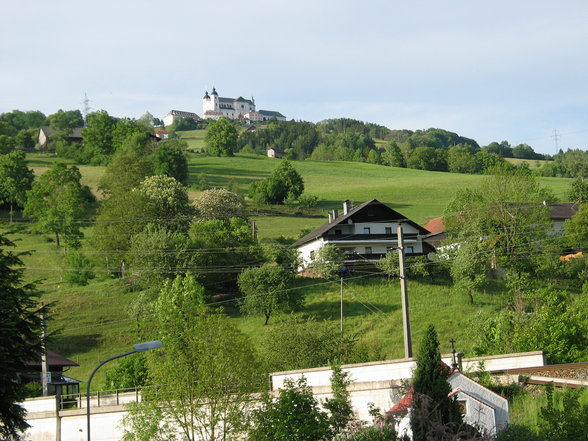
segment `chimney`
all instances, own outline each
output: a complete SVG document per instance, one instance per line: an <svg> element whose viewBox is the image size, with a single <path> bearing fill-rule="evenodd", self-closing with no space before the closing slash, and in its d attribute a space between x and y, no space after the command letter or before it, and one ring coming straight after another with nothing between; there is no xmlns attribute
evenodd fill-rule
<svg viewBox="0 0 588 441"><path fill-rule="evenodd" d="M333 219L333 217L332 212L328 212L328 223L332 223Z"/></svg>
<svg viewBox="0 0 588 441"><path fill-rule="evenodd" d="M343 214L346 215L349 213L350 200L345 200L343 204Z"/></svg>
<svg viewBox="0 0 588 441"><path fill-rule="evenodd" d="M335 220L338 216L338 211L339 210L335 209L333 211L333 220Z"/></svg>

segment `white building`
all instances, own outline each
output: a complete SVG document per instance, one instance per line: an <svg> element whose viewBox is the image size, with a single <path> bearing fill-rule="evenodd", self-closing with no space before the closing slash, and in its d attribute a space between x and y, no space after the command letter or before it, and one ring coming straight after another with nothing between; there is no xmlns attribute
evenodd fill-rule
<svg viewBox="0 0 588 441"><path fill-rule="evenodd" d="M196 113L184 111L175 110L171 110L163 119L164 126L167 127L173 124L174 120L178 118L190 118L197 122L202 120Z"/></svg>
<svg viewBox="0 0 588 441"><path fill-rule="evenodd" d="M343 205L343 213L339 214L337 209L330 212L328 222L322 225L295 242L292 246L297 248L301 261L301 270L311 265L315 258L316 253L325 245L333 245L344 251L346 256L345 263L368 261L375 262L391 251L397 252L398 244L397 233L398 225L402 225L405 251L405 255L410 256L426 254L427 250L423 247L423 236L430 232L426 229L375 199L352 208L347 200Z"/></svg>
<svg viewBox="0 0 588 441"><path fill-rule="evenodd" d="M214 87L210 95L206 90L203 100L203 119L218 119L222 117L227 117L231 119L241 119L259 122L269 120L274 117L279 120L287 120L280 112L263 110L256 111L255 101L253 97L249 100L240 96L237 98L220 97Z"/></svg>

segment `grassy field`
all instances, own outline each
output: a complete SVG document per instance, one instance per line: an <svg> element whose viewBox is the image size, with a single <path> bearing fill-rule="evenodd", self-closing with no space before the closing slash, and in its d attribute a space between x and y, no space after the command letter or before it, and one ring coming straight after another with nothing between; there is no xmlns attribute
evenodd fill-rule
<svg viewBox="0 0 588 441"><path fill-rule="evenodd" d="M124 283L110 278L97 266L97 277L87 287L74 287L63 283L63 250L56 247L50 236L22 230L9 236L17 242L18 250L35 250L31 256L24 256L27 281L40 280L39 288L44 302L58 301L54 320L48 325L51 331L60 331L50 347L81 364L68 374L83 381L97 363L108 356L127 350L136 340L136 326L129 314L130 306L139 293L134 292ZM261 238L297 235L302 228L311 228L323 223L327 209L340 208L344 200L349 199L358 204L375 197L419 223L424 223L429 218L441 215L445 206L459 188L477 185L484 177L475 175L464 175L393 168L353 162L331 162L297 161L292 163L304 178L307 192L320 198L319 208L311 215L297 214L295 209L277 209L265 214L266 210L252 211L257 221ZM360 335L360 343L373 358L380 359L403 357L399 287L378 277L367 277L347 281L344 291L345 331ZM409 286L413 339L416 345L428 324L433 322L437 325L443 352L449 351L449 338L456 338L460 350L468 352L472 343L467 334L467 325L476 314L491 315L503 302L501 294L479 294L474 305L469 305L465 296L455 295L448 286L411 282ZM280 161L260 156L239 154L231 158L217 158L191 152L189 157L190 183L195 183L198 176L204 174L212 186L227 186L231 183L244 193L251 182L268 176ZM299 281L306 286L307 302L302 313L322 319L339 321L339 285ZM274 319L264 328L262 318L241 317L237 310L228 308L237 325L259 345ZM95 191L103 171L103 167L82 166L83 181ZM38 176L57 158L40 154L32 154L27 157ZM566 179L542 178L541 182L549 187L559 196L563 196L569 183ZM96 384L98 388L105 371L99 373Z"/></svg>
<svg viewBox="0 0 588 441"><path fill-rule="evenodd" d="M176 134L183 140L187 142L188 146L188 150L195 152L199 152L203 151L204 147L204 139L206 134L206 130L193 130L189 131L180 131Z"/></svg>

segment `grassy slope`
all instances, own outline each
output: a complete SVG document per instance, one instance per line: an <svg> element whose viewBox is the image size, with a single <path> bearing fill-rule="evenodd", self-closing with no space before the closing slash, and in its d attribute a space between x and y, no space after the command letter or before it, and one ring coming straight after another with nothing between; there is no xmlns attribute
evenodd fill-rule
<svg viewBox="0 0 588 441"><path fill-rule="evenodd" d="M22 239L17 243L20 250L37 250L33 255L24 257L27 267L26 280L45 279L40 286L43 301L58 301L57 314L49 329L62 329L51 347L82 365L69 371L74 378L85 379L100 360L125 350L136 340L134 323L129 319L128 308L137 293L128 292L125 286L99 272L96 279L88 287L73 287L62 283L62 252L42 234L16 234L10 238ZM294 161L295 168L304 176L307 192L320 196L322 209L338 208L343 200L350 199L358 203L373 198L381 200L418 222L441 214L445 205L458 188L474 185L483 177L392 168L359 163ZM344 290L347 331L361 334L361 342L375 358L403 357L399 287L394 283L389 285L380 279L368 279L364 281L349 281ZM502 302L498 294L479 295L475 306L468 305L465 298L453 295L448 287L411 282L409 286L413 338L416 343L428 323L434 322L438 327L443 352L449 351L448 338L455 338L466 352L472 345L466 335L466 324L476 313L491 314ZM206 173L212 185L223 186L233 179L244 192L253 180L268 176L279 161L258 156L240 155L233 158L214 158L193 154L189 156L191 180L200 173ZM307 303L303 313L337 321L339 316L339 288L336 283L307 288ZM293 216L258 216L261 237L294 236L302 228L315 226L323 222L325 218ZM260 318L240 317L236 311L229 310L235 318L236 324L259 344L266 330ZM94 189L103 171L102 167L80 167L86 183ZM37 173L48 167L54 158L34 154L29 158ZM542 179L561 196L568 184L568 179ZM96 385L104 377L101 372Z"/></svg>

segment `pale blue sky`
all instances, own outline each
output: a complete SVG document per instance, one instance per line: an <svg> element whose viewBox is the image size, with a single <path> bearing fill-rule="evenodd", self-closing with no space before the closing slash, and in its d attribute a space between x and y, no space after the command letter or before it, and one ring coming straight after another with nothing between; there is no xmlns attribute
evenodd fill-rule
<svg viewBox="0 0 588 441"><path fill-rule="evenodd" d="M383 124L394 129L424 129L437 126L477 140L481 145L505 139L515 145L526 141L540 152L554 153L553 130L558 129L560 147L588 149L588 2L579 0L541 1L398 1L298 0L294 3L263 0L206 2L200 1L103 0L91 2L67 0L24 0L5 3L0 31L0 112L38 109L47 114L63 109L81 108L85 91L94 109L104 109L114 116L140 117L146 110L161 118L171 109L201 112L201 97L214 85L222 97L254 96L259 109L278 110L289 118L317 121L327 118L346 117Z"/></svg>

